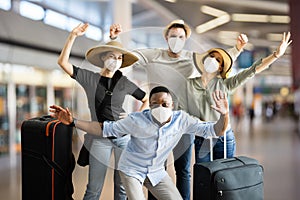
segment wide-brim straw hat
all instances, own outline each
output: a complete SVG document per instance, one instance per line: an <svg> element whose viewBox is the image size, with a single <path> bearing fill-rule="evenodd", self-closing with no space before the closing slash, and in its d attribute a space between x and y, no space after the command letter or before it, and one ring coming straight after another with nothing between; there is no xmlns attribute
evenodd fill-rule
<svg viewBox="0 0 300 200"><path fill-rule="evenodd" d="M217 52L222 56L223 60L223 69L221 73L220 74L223 79L228 78L229 74L231 71L233 62L232 58L228 52L221 48L213 48L207 51L208 55L209 54L213 52Z"/></svg>
<svg viewBox="0 0 300 200"><path fill-rule="evenodd" d="M93 47L87 51L85 56L88 61L92 64L98 67L102 68L104 67L104 63L101 57L104 53L112 51L117 51L123 54L123 58L121 68L129 66L133 64L137 61L138 61L138 57L137 57L133 54L127 50L123 48L123 45L119 42L115 41L111 41L107 43L106 44Z"/></svg>
<svg viewBox="0 0 300 200"><path fill-rule="evenodd" d="M191 28L183 21L185 20L178 19L176 20L174 20L167 25L164 29L163 33L166 38L166 35L168 31L172 26L176 24L183 25L184 28L186 32L186 36L188 39L191 35Z"/></svg>

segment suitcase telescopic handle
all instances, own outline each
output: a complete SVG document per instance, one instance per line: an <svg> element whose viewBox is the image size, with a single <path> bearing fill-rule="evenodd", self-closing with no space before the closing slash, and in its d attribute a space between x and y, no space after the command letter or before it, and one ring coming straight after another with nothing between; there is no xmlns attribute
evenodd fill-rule
<svg viewBox="0 0 300 200"><path fill-rule="evenodd" d="M215 138L219 138L217 137L209 137L210 149L210 161L213 161L213 139ZM224 159L227 159L227 143L226 130L223 137L224 139Z"/></svg>

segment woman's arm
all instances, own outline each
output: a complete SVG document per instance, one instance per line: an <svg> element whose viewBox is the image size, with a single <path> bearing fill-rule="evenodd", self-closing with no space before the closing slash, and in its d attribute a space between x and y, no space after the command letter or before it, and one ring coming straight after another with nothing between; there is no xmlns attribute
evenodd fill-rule
<svg viewBox="0 0 300 200"><path fill-rule="evenodd" d="M86 31L88 27L88 23L84 23L86 24L80 24L72 30L72 31L69 35L63 48L58 59L58 63L64 71L68 74L72 76L73 74L73 65L69 62L70 52L71 54L71 49L77 36L79 36L83 35Z"/></svg>
<svg viewBox="0 0 300 200"><path fill-rule="evenodd" d="M281 42L277 48L275 52L274 52L270 55L262 59L262 63L256 67L256 73L259 73L263 71L269 67L269 65L276 61L276 60L284 54L288 46L291 44L292 40L290 40L291 34L290 32L286 33L284 32L282 36L282 38Z"/></svg>

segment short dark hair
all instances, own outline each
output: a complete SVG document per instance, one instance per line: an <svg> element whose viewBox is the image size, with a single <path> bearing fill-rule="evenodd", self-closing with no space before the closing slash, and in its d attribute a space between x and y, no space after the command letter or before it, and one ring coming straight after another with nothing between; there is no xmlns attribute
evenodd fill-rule
<svg viewBox="0 0 300 200"><path fill-rule="evenodd" d="M187 35L187 30L186 30L184 25L182 24L175 24L177 23L174 24L168 28L167 32L166 30L166 35L164 36L167 36L171 28L182 28L185 32L186 37Z"/></svg>
<svg viewBox="0 0 300 200"><path fill-rule="evenodd" d="M152 95L156 93L163 92L170 94L170 92L166 87L162 86L156 86L158 87L154 87L151 91L149 96L149 100L150 99Z"/></svg>

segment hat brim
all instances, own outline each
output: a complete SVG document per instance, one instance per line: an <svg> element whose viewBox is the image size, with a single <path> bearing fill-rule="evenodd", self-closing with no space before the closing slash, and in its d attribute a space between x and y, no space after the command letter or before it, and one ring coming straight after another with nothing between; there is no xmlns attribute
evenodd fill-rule
<svg viewBox="0 0 300 200"><path fill-rule="evenodd" d="M228 52L221 48L213 48L206 52L209 54L213 52L217 52L222 56L223 60L223 70L221 74L222 78L227 78L229 73L231 70L233 62L232 58Z"/></svg>
<svg viewBox="0 0 300 200"><path fill-rule="evenodd" d="M123 54L123 59L122 63L121 68L129 66L135 63L139 59L135 55L128 51L123 48L118 47L110 45L101 45L92 48L87 51L85 56L88 61L92 64L98 67L102 68L104 67L104 63L101 57L104 53L112 51L117 51Z"/></svg>

